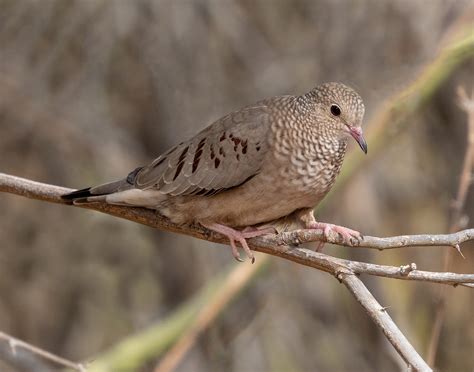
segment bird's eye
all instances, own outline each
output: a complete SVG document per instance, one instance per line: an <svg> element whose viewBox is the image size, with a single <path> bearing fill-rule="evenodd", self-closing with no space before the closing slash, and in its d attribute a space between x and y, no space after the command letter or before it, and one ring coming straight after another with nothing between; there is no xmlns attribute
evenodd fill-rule
<svg viewBox="0 0 474 372"><path fill-rule="evenodd" d="M335 116L339 116L341 114L341 110L339 106L334 104L332 105L331 105L330 109L331 113Z"/></svg>

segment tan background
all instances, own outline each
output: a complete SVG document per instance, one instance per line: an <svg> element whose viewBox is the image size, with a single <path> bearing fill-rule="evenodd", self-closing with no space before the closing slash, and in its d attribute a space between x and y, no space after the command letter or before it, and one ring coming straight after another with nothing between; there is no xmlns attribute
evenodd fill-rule
<svg viewBox="0 0 474 372"><path fill-rule="evenodd" d="M84 187L119 178L227 112L267 96L302 93L325 81L342 81L356 88L365 99L367 122L383 101L417 76L425 64L436 56L445 33L474 2L468 0L330 1L264 1L119 1L28 1L0 0L0 171L40 181L72 187ZM130 334L162 319L233 261L228 248L151 229L97 213L23 199L0 194L0 329L73 360L89 359ZM274 258L269 268L210 326L180 366L179 371L260 371L269 370L398 371L399 359L353 298L336 280L322 273ZM455 194L465 140L465 116L456 103L455 87L460 84L472 88L474 63L471 59L448 80L399 137L374 159L367 157L367 164L342 191L332 195L318 215L324 221L347 225L369 235L447 232L450 202ZM437 285L362 278L422 355L426 351L432 323ZM473 291L465 288L450 289L449 316L441 340L438 364L441 370L464 371L474 368ZM443 248L409 249L386 253L326 247L326 252L353 259L397 265L414 262L422 269L441 270ZM474 252L472 244L464 249L466 260L454 258L457 272L473 272ZM465 210L474 218L474 193L470 193Z"/></svg>

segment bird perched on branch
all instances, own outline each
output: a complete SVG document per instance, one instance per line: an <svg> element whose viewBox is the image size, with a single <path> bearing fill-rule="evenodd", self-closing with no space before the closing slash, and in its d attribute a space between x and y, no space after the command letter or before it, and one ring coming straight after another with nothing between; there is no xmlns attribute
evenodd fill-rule
<svg viewBox="0 0 474 372"><path fill-rule="evenodd" d="M176 224L199 223L209 229L228 237L234 258L241 261L236 242L240 244L253 263L254 257L245 239L269 233L272 229L259 227L263 224L294 213L309 229L322 229L326 236L332 231L340 234L344 240L359 239L360 233L344 227L315 221L313 210L330 190L341 168L349 137L353 137L366 154L368 149L361 128L364 111L362 99L354 90L340 83L325 83L300 96L279 96L263 100L222 117L190 139L180 143L161 155L148 165L137 168L121 180L73 192L62 197L76 204L102 202L125 206L136 206L155 209Z"/></svg>

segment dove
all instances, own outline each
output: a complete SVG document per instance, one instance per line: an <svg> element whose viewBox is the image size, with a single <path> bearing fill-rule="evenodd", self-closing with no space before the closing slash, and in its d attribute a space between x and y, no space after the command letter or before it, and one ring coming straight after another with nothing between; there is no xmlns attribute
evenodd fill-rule
<svg viewBox="0 0 474 372"><path fill-rule="evenodd" d="M349 139L353 138L366 154L367 146L361 127L365 109L361 97L351 88L341 83L331 82L322 84L302 95L287 95L268 98L230 113L217 120L191 138L176 145L148 164L137 168L128 174L124 179L72 192L61 197L75 204L103 202L115 205L151 208L178 224L188 224L197 223L228 238L234 258L242 262L237 245L238 242L250 260L255 261L246 239L274 232L273 228L263 227L268 223L294 213L307 229L321 229L326 237L332 232L339 233L344 241L362 238L359 232L342 226L316 221L313 210L331 189L341 169Z"/></svg>

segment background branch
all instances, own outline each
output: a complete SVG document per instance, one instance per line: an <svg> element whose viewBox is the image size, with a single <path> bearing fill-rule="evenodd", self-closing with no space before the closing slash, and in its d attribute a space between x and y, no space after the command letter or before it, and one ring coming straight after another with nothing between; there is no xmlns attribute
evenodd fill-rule
<svg viewBox="0 0 474 372"><path fill-rule="evenodd" d="M268 262L268 256L259 256L261 262L256 262L256 265L246 265L246 270L242 265L226 268L213 277L190 299L173 311L171 315L156 324L151 326L128 337L95 358L88 368L88 372L103 372L119 370L136 370L147 361L158 358L169 349L173 350L173 345L177 345L182 338L187 338L191 335L189 329L194 329L201 322L202 314L210 311L216 313L220 310L218 306L226 304L222 302L223 290L229 286L229 278L235 278L236 275L240 277L239 285L235 294L239 294L251 280L255 278Z"/></svg>
<svg viewBox="0 0 474 372"><path fill-rule="evenodd" d="M454 232L464 227L467 222L463 215L463 211L469 188L472 184L474 172L474 90L469 98L464 88L458 87L458 93L459 101L461 108L467 113L467 140L463 163L460 174L457 194L452 206L452 213L449 231ZM436 305L436 313L427 353L427 360L430 365L435 364L439 341L446 313L447 298L449 294L445 288L440 288ZM444 255L443 264L443 271L447 271L451 269L453 258L453 253L447 250Z"/></svg>
<svg viewBox="0 0 474 372"><path fill-rule="evenodd" d="M45 350L9 335L5 333L0 331L0 340L3 340L7 342L10 349L13 354L14 355L22 349L32 353L56 364L60 366L82 372L84 372L87 370L83 364L73 362L69 360L54 354Z"/></svg>
<svg viewBox="0 0 474 372"><path fill-rule="evenodd" d="M268 262L269 255L258 255L257 260L254 265L239 265L233 269L231 273L227 276L213 298L204 305L195 319L193 323L167 353L161 359L154 372L165 372L175 370L180 362L196 341L199 336L216 318L221 312L255 276Z"/></svg>
<svg viewBox="0 0 474 372"><path fill-rule="evenodd" d="M400 133L411 124L410 120L433 96L450 75L454 72L456 68L474 55L474 34L472 30L472 18L467 21L461 20L459 29L450 36L450 40L445 47L441 49L437 57L424 67L420 76L402 91L387 99L385 103L381 105L379 111L375 114L367 125L369 129L366 140L371 146L368 160L352 150L344 160L344 170L338 178L338 182L334 185L332 193L342 188L355 173L368 166L370 160L375 160L377 154L389 144L397 140Z"/></svg>

